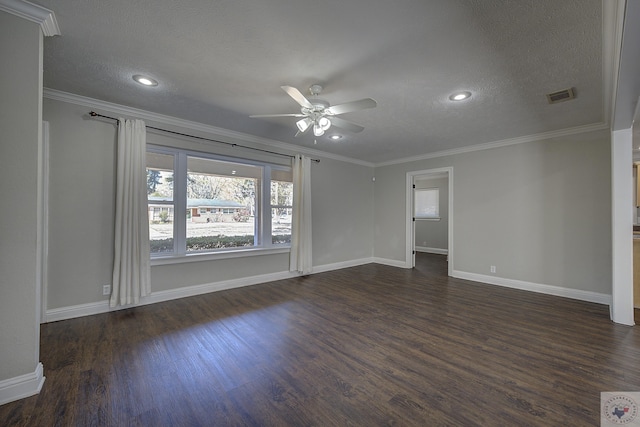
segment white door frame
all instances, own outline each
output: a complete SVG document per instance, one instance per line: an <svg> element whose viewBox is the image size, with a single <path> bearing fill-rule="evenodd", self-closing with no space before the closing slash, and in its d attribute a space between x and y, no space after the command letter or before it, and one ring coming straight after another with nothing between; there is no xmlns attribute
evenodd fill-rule
<svg viewBox="0 0 640 427"><path fill-rule="evenodd" d="M48 284L48 238L49 220L48 216L49 196L49 121L42 121L42 136L40 140L38 158L38 186L37 191L38 195L37 230L37 264L36 268L37 282L37 303L39 306L38 324L46 322L47 316Z"/></svg>
<svg viewBox="0 0 640 427"><path fill-rule="evenodd" d="M411 171L406 173L406 214L405 218L406 222L406 247L405 264L406 268L413 268L414 264L415 238L413 217L414 213L413 198L413 188L415 177L425 175L446 173L448 176L448 275L452 277L454 260L453 223L453 208L454 204L453 183L453 167L445 167L418 171Z"/></svg>
<svg viewBox="0 0 640 427"><path fill-rule="evenodd" d="M633 242L631 234L633 227L633 215L632 204L634 198L632 172L633 158L632 154L633 134L632 128L612 132L611 140L612 214L612 297L610 309L610 315L613 322L630 326L634 325L633 290Z"/></svg>

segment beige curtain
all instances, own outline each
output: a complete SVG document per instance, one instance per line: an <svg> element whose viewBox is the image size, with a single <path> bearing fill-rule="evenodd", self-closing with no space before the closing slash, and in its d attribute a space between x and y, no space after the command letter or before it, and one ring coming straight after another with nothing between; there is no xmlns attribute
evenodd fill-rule
<svg viewBox="0 0 640 427"><path fill-rule="evenodd" d="M150 294L150 261L149 230L146 185L146 129L144 121L119 119L117 151L116 206L114 260L110 307L139 303L140 298Z"/></svg>
<svg viewBox="0 0 640 427"><path fill-rule="evenodd" d="M296 156L293 160L292 164L293 174L293 189L294 193L293 200L292 231L290 261L290 271L296 271L302 274L310 274L312 271L312 232L311 209L311 185L310 178L311 160L303 156Z"/></svg>

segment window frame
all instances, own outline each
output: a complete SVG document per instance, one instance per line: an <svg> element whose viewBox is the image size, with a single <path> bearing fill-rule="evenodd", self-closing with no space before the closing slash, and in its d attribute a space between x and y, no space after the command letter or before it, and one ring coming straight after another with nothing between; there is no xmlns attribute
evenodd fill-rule
<svg viewBox="0 0 640 427"><path fill-rule="evenodd" d="M232 258L267 254L284 253L290 252L290 244L272 244L271 209L271 176L272 170L291 171L291 167L268 162L222 155L175 147L152 144L147 144L145 152L173 156L173 189L172 200L153 201L154 204L173 206L173 252L151 253L151 265L159 265L195 261ZM187 251L187 176L188 172L187 163L189 157L217 161L224 161L262 168L262 175L256 188L256 200L254 236L254 246L248 247L238 247L201 251Z"/></svg>
<svg viewBox="0 0 640 427"><path fill-rule="evenodd" d="M291 218L293 218L293 191L292 196L291 205L286 205L272 204L271 197L269 197L269 203L268 210L272 215L274 210L285 209L291 212ZM273 244L273 234L271 234L271 242L274 247L290 247L290 243L288 244ZM271 184L273 181L280 182L285 182L287 181L275 180L271 179L269 187L270 187L270 192L269 196L271 196ZM291 231L293 234L293 224L291 224ZM279 196L276 193L276 203ZM273 215L270 224L273 225ZM279 217L278 220L279 223Z"/></svg>

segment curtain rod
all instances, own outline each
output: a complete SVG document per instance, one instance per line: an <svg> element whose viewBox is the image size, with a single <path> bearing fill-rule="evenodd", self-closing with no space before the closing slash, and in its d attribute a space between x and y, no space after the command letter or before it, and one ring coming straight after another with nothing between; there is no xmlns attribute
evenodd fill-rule
<svg viewBox="0 0 640 427"><path fill-rule="evenodd" d="M145 125L147 128L159 131L173 134L201 140L223 144L233 147L238 147L267 153L292 158L297 157L294 155L290 155L262 149L246 146L234 143L227 142L188 134L169 130L155 127L147 125ZM104 115L92 111L88 113L92 117L100 117L117 121L119 122L119 119L117 118ZM314 162L318 163L321 161L318 159L309 159Z"/></svg>

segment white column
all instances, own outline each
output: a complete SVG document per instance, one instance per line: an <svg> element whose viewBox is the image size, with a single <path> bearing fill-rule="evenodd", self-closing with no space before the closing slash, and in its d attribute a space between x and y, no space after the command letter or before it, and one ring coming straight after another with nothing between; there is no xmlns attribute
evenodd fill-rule
<svg viewBox="0 0 640 427"><path fill-rule="evenodd" d="M616 323L627 325L634 325L633 293L633 242L632 238L633 226L632 205L633 201L632 170L632 128L612 132L611 146L612 186L612 294L611 319Z"/></svg>
<svg viewBox="0 0 640 427"><path fill-rule="evenodd" d="M4 209L0 221L0 405L39 393L44 380L42 365L39 361L40 303L41 282L39 282L41 236L37 235L41 229L38 219L39 210L42 206L38 197L39 152L42 134L42 51L43 41L42 30L38 24L0 10L0 58L4 58L0 73L0 126L2 130L2 141L0 145L0 198ZM8 211L20 206L20 214Z"/></svg>

